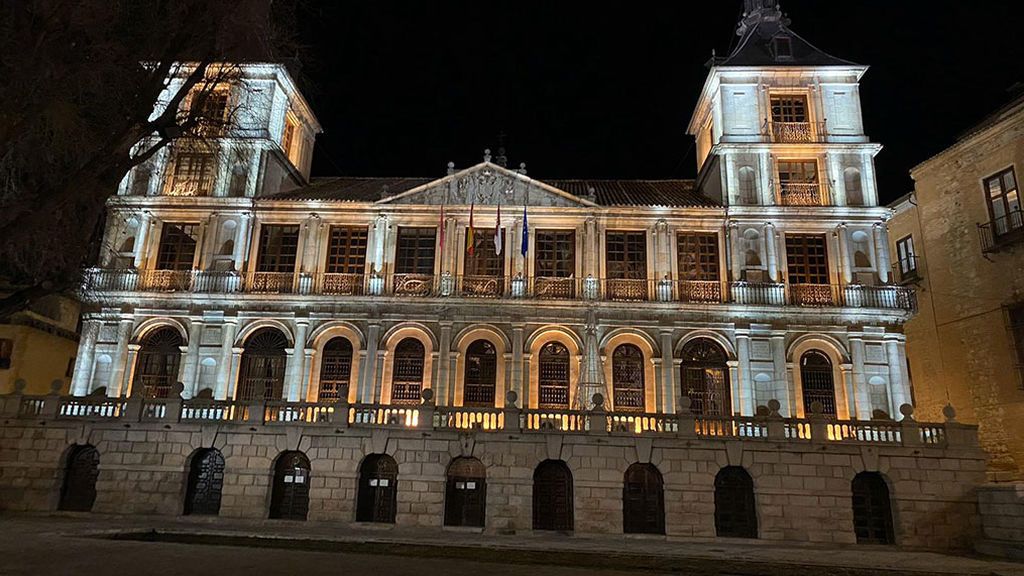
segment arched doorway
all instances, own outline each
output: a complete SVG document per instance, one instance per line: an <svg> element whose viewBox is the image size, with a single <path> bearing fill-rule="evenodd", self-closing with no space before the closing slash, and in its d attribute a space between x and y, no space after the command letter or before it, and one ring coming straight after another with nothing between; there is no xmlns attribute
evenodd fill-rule
<svg viewBox="0 0 1024 576"><path fill-rule="evenodd" d="M87 445L74 445L68 453L58 508L58 510L87 512L91 510L96 498L96 483L98 476L99 454L95 447Z"/></svg>
<svg viewBox="0 0 1024 576"><path fill-rule="evenodd" d="M384 454L371 454L366 457L360 467L357 500L356 520L360 522L395 523L397 504L397 481L398 467L395 461L391 456Z"/></svg>
<svg viewBox="0 0 1024 576"><path fill-rule="evenodd" d="M448 468L447 474L444 522L446 526L462 526L481 527L485 526L486 502L486 471L484 465L476 458L461 457L453 460Z"/></svg>
<svg viewBox="0 0 1024 576"><path fill-rule="evenodd" d="M665 534L665 527L663 479L660 472L654 465L647 463L634 463L625 471L623 491L623 529L625 533L654 534Z"/></svg>
<svg viewBox="0 0 1024 576"><path fill-rule="evenodd" d="M353 355L353 348L351 342L346 337L334 337L324 345L321 357L319 386L318 393L318 401L323 402L336 401L347 397L350 383Z"/></svg>
<svg viewBox="0 0 1024 576"><path fill-rule="evenodd" d="M756 509L753 480L744 468L737 466L728 466L720 470L715 478L715 523L717 536L739 538L757 538L758 534Z"/></svg>
<svg viewBox="0 0 1024 576"><path fill-rule="evenodd" d="M279 330L271 328L263 328L254 333L246 341L242 355L236 398L245 401L256 400L258 390L263 389L263 398L269 400L282 399L284 395L284 381L288 340Z"/></svg>
<svg viewBox="0 0 1024 576"><path fill-rule="evenodd" d="M181 347L184 343L182 337L176 329L166 326L151 331L142 338L137 360L135 374L132 385L133 391L142 390L147 398L167 398L173 386L178 381L181 355Z"/></svg>
<svg viewBox="0 0 1024 576"><path fill-rule="evenodd" d="M225 461L220 451L212 448L198 450L190 462L184 510L184 515L215 515L219 514L224 475Z"/></svg>
<svg viewBox="0 0 1024 576"><path fill-rule="evenodd" d="M568 409L569 405L570 369L570 355L566 346L558 342L548 342L542 346L539 354L538 367L538 387L539 407L550 409Z"/></svg>
<svg viewBox="0 0 1024 576"><path fill-rule="evenodd" d="M732 414L732 406L730 390L728 358L726 352L719 344L708 338L697 338L685 344L681 356L682 393L691 399L691 413L711 416L728 416Z"/></svg>
<svg viewBox="0 0 1024 576"><path fill-rule="evenodd" d="M890 496L888 486L884 478L878 472L861 472L855 476L852 482L852 499L854 523L854 528L858 543L875 544L895 544L895 539Z"/></svg>
<svg viewBox="0 0 1024 576"><path fill-rule="evenodd" d="M495 400L497 361L496 349L490 341L480 339L471 343L467 349L464 372L464 384L463 405L477 407L493 407Z"/></svg>
<svg viewBox="0 0 1024 576"><path fill-rule="evenodd" d="M621 344L614 349L612 356L612 373L613 407L616 412L643 412L645 407L645 379L644 356L640 348L632 344Z"/></svg>
<svg viewBox="0 0 1024 576"><path fill-rule="evenodd" d="M424 375L425 351L424 345L418 340L414 338L405 338L395 347L392 371L391 400L392 404L416 404L420 402Z"/></svg>
<svg viewBox="0 0 1024 576"><path fill-rule="evenodd" d="M574 527L574 507L572 474L568 467L562 460L547 460L540 463L535 470L533 478L533 530L571 531Z"/></svg>
<svg viewBox="0 0 1024 576"><path fill-rule="evenodd" d="M830 359L826 354L818 350L809 350L802 355L800 361L800 377L805 415L810 413L812 404L816 401L821 403L823 414L833 416L837 414L833 367Z"/></svg>
<svg viewBox="0 0 1024 576"><path fill-rule="evenodd" d="M298 451L288 451L282 453L278 458L274 471L269 517L273 519L300 520L306 520L309 506L309 484L311 469L310 463L306 455Z"/></svg>

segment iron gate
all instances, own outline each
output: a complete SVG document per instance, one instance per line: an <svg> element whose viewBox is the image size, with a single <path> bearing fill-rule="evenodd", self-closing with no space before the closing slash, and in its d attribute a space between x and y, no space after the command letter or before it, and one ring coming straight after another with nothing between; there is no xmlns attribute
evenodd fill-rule
<svg viewBox="0 0 1024 576"><path fill-rule="evenodd" d="M625 533L658 534L665 534L663 479L657 468L651 464L635 463L628 468L625 474L623 490L623 529Z"/></svg>
<svg viewBox="0 0 1024 576"><path fill-rule="evenodd" d="M275 469L272 490L269 517L273 519L300 520L306 520L308 512L309 500L310 461L302 452L284 452L278 459Z"/></svg>
<svg viewBox="0 0 1024 576"><path fill-rule="evenodd" d="M360 522L395 523L397 494L397 476L398 470L397 463L390 456L383 454L372 454L367 456L360 468L357 502L356 520Z"/></svg>
<svg viewBox="0 0 1024 576"><path fill-rule="evenodd" d="M544 530L571 531L574 526L573 493L572 476L570 471L563 461L547 460L538 465L534 473L533 494L533 530Z"/></svg>
<svg viewBox="0 0 1024 576"><path fill-rule="evenodd" d="M881 544L895 544L894 530L889 493L885 480L877 473L871 472L863 472L854 477L852 485L854 527L858 543Z"/></svg>
<svg viewBox="0 0 1024 576"><path fill-rule="evenodd" d="M199 451L193 458L190 466L184 511L185 515L217 515L220 508L224 474L225 462L220 452L212 448Z"/></svg>
<svg viewBox="0 0 1024 576"><path fill-rule="evenodd" d="M744 469L738 466L729 466L720 470L715 479L715 516L716 534L721 537L746 538L757 538L757 520L753 484L752 479Z"/></svg>

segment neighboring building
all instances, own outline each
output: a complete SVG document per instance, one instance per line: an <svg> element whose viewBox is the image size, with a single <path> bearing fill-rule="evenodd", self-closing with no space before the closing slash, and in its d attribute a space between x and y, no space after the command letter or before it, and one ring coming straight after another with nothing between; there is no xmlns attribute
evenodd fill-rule
<svg viewBox="0 0 1024 576"><path fill-rule="evenodd" d="M995 480L1024 479L1024 285L1024 219L1021 211L1019 178L1024 170L1024 95L1019 96L964 134L955 144L910 170L916 191L892 204L896 212L889 225L897 279L918 289L919 314L906 325L908 355L920 416L936 417L948 402L957 407L962 421L979 424L983 447L991 454L990 473Z"/></svg>
<svg viewBox="0 0 1024 576"><path fill-rule="evenodd" d="M283 67L250 65L223 102L254 102L239 128L222 135L222 154L202 157L181 145L129 176L109 205L108 251L90 274L82 340L70 398L17 398L3 407L12 417L5 438L31 437L48 416L46 449L0 452L20 464L0 479L0 500L31 510L50 507L60 477L61 508L148 513L217 513L234 516L484 527L490 531L565 530L746 537L809 542L870 542L932 547L965 546L977 525L976 487L985 465L968 426L913 421L903 326L913 310L913 291L891 282L886 208L879 206L872 159L879 149L863 132L858 85L867 67L828 56L795 34L773 0L747 0L737 49L713 62L688 131L698 140L698 180L546 180L506 167L503 154L435 178L326 178L308 181L308 156L318 124Z"/></svg>
<svg viewBox="0 0 1024 576"><path fill-rule="evenodd" d="M80 305L75 299L61 295L50 295L32 303L27 309L15 313L4 323L0 324L0 394L13 392L19 379L25 383L24 393L43 394L50 392L54 382L61 381L61 393L68 393L79 343L77 328L80 314Z"/></svg>

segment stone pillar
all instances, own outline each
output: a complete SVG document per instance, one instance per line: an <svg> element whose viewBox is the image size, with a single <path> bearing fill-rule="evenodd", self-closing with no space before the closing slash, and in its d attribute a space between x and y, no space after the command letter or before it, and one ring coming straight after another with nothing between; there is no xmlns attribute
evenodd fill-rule
<svg viewBox="0 0 1024 576"><path fill-rule="evenodd" d="M221 334L222 338L220 360L219 358L216 386L214 393L214 397L219 400L227 399L232 392L233 388L231 384L232 368L232 352L237 330L237 323L232 319L225 319L221 328Z"/></svg>
<svg viewBox="0 0 1024 576"><path fill-rule="evenodd" d="M356 399L357 403L372 403L374 398L374 389L378 375L377 369L378 365L378 345L380 328L380 324L375 322L370 322L368 325L365 356L365 364L363 368L360 372L359 392Z"/></svg>
<svg viewBox="0 0 1024 576"><path fill-rule="evenodd" d="M524 326L521 324L514 324L512 328L513 336L512 341L511 386L510 390L514 391L523 402L522 406L525 407L529 399L525 392L526 387L524 383L523 371L524 365Z"/></svg>
<svg viewBox="0 0 1024 576"><path fill-rule="evenodd" d="M248 255L248 246L252 215L250 212L244 212L239 217L233 256L235 270L241 272L245 271L246 262Z"/></svg>
<svg viewBox="0 0 1024 576"><path fill-rule="evenodd" d="M773 363L773 371L775 382L774 387L775 391L774 395L776 400L780 402L780 414L784 417L790 417L795 414L793 399L792 389L789 384L786 359L785 338L784 334L773 334L771 338L771 348Z"/></svg>
<svg viewBox="0 0 1024 576"><path fill-rule="evenodd" d="M587 218L584 224L584 259L583 257L584 268L582 274L584 278L591 276L598 279L599 273L597 262L598 257L597 250L597 225L596 218L592 216Z"/></svg>
<svg viewBox="0 0 1024 576"><path fill-rule="evenodd" d="M126 354L125 370L122 382L119 388L115 387L108 388L107 393L108 397L123 397L132 394L137 394L135 390L130 390L134 376L138 352L141 346L137 344L128 344Z"/></svg>
<svg viewBox="0 0 1024 576"><path fill-rule="evenodd" d="M859 409L855 397L853 367L852 363L844 363L839 365L841 381L846 399L847 418L853 419L855 418L859 419L858 411ZM841 414L837 406L837 413Z"/></svg>
<svg viewBox="0 0 1024 576"><path fill-rule="evenodd" d="M755 413L755 397L754 382L751 374L750 357L750 337L748 332L736 333L737 342L738 378L737 385L739 393L739 403L742 416L753 416Z"/></svg>
<svg viewBox="0 0 1024 576"><path fill-rule="evenodd" d="M135 241L133 267L140 268L145 260L147 251L146 247L151 233L151 229L155 223L149 210L143 210L139 228Z"/></svg>
<svg viewBox="0 0 1024 576"><path fill-rule="evenodd" d="M870 153L865 153L862 157L862 164L863 168L862 175L862 190L864 206L878 206L878 201L877 184L875 174L874 156Z"/></svg>
<svg viewBox="0 0 1024 576"><path fill-rule="evenodd" d="M201 340L201 333L203 325L202 319L192 319L190 325L187 347L185 349L179 379L182 383L185 391L188 396L194 396L196 392L196 381L199 363L199 347Z"/></svg>
<svg viewBox="0 0 1024 576"><path fill-rule="evenodd" d="M853 392L853 402L855 410L851 409L851 414L860 420L870 420L872 415L872 408L869 388L865 376L865 346L863 338L851 336L849 339L852 364Z"/></svg>
<svg viewBox="0 0 1024 576"><path fill-rule="evenodd" d="M739 228L737 222L730 221L727 226L727 237L729 245L730 266L732 281L735 282L741 280L741 268L742 262L740 250L741 240L739 236Z"/></svg>
<svg viewBox="0 0 1024 576"><path fill-rule="evenodd" d="M889 371L889 392L892 403L895 410L892 416L895 419L903 419L899 408L906 403L910 403L911 400L904 385L902 374L903 373L902 362L903 359L900 354L899 342L895 339L889 339L885 341Z"/></svg>
<svg viewBox="0 0 1024 576"><path fill-rule="evenodd" d="M95 320L85 320L83 323L82 334L75 364L70 391L73 396L86 396L89 391L95 347L100 327L100 322Z"/></svg>
<svg viewBox="0 0 1024 576"><path fill-rule="evenodd" d="M879 279L883 283L888 283L890 274L888 235L887 226L882 223L876 223L873 227L873 232L876 257L876 263Z"/></svg>
<svg viewBox="0 0 1024 576"><path fill-rule="evenodd" d="M666 277L671 278L672 267L670 262L671 244L671 240L668 223L665 219L659 219L655 225L654 236L656 240L657 256L653 278L657 281Z"/></svg>
<svg viewBox="0 0 1024 576"><path fill-rule="evenodd" d="M729 369L730 379L730 388L731 404L729 408L731 414L742 414L742 406L740 394L741 384L740 386L739 365L738 360L729 360L727 363Z"/></svg>
<svg viewBox="0 0 1024 576"><path fill-rule="evenodd" d="M108 396L115 397L124 395L128 388L129 382L126 378L126 374L129 374L133 365L126 362L126 354L135 321L131 318L123 318L119 321L116 347L112 354L112 372L107 392Z"/></svg>
<svg viewBox="0 0 1024 576"><path fill-rule="evenodd" d="M305 319L297 319L296 324L294 345L289 354L285 374L285 399L291 402L300 401L300 395L303 387L302 376L305 371L305 345L309 322Z"/></svg>
<svg viewBox="0 0 1024 576"><path fill-rule="evenodd" d="M439 346L437 364L437 381L433 386L435 389L435 402L439 405L450 405L454 404L454 392L451 382L449 359L451 352L451 334L452 322L448 321L441 321L438 342Z"/></svg>
<svg viewBox="0 0 1024 576"><path fill-rule="evenodd" d="M244 348L238 347L232 347L230 350L230 357L228 367L229 381L226 383L230 385L228 393L231 398L237 396L237 383L240 376L240 365ZM258 396L255 401L262 403L264 397ZM260 387L257 393L261 393L264 388ZM262 413L262 408L260 412Z"/></svg>
<svg viewBox="0 0 1024 576"><path fill-rule="evenodd" d="M311 384L311 371L316 351L312 348L305 348L303 351L303 370L301 378L300 401L310 401L309 395ZM315 397L312 401L316 401Z"/></svg>
<svg viewBox="0 0 1024 576"><path fill-rule="evenodd" d="M777 242L774 223L766 222L763 227L763 233L766 249L766 261L769 277L772 282L779 282L779 272Z"/></svg>
<svg viewBox="0 0 1024 576"><path fill-rule="evenodd" d="M842 280L844 284L848 285L853 282L853 274L850 249L849 244L850 240L849 235L849 231L846 223L842 223L837 226L837 230L842 276Z"/></svg>
<svg viewBox="0 0 1024 576"><path fill-rule="evenodd" d="M388 225L388 219L386 215L382 214L378 214L370 231L370 236L369 240L371 245L370 259L371 263L371 270L383 274Z"/></svg>
<svg viewBox="0 0 1024 576"><path fill-rule="evenodd" d="M661 385L661 401L656 408L663 413L674 413L676 410L674 376L676 372L674 360L673 341L673 334L672 330L666 329L660 331L662 376Z"/></svg>

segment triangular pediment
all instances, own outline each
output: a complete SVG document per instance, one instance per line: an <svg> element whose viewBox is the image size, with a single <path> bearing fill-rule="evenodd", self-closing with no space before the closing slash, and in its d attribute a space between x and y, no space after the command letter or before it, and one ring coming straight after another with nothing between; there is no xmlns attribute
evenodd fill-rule
<svg viewBox="0 0 1024 576"><path fill-rule="evenodd" d="M591 199L577 196L540 181L532 179L523 174L489 162L483 162L476 165L398 194L380 199L377 204L434 205L517 205L559 207L593 207L598 205Z"/></svg>

